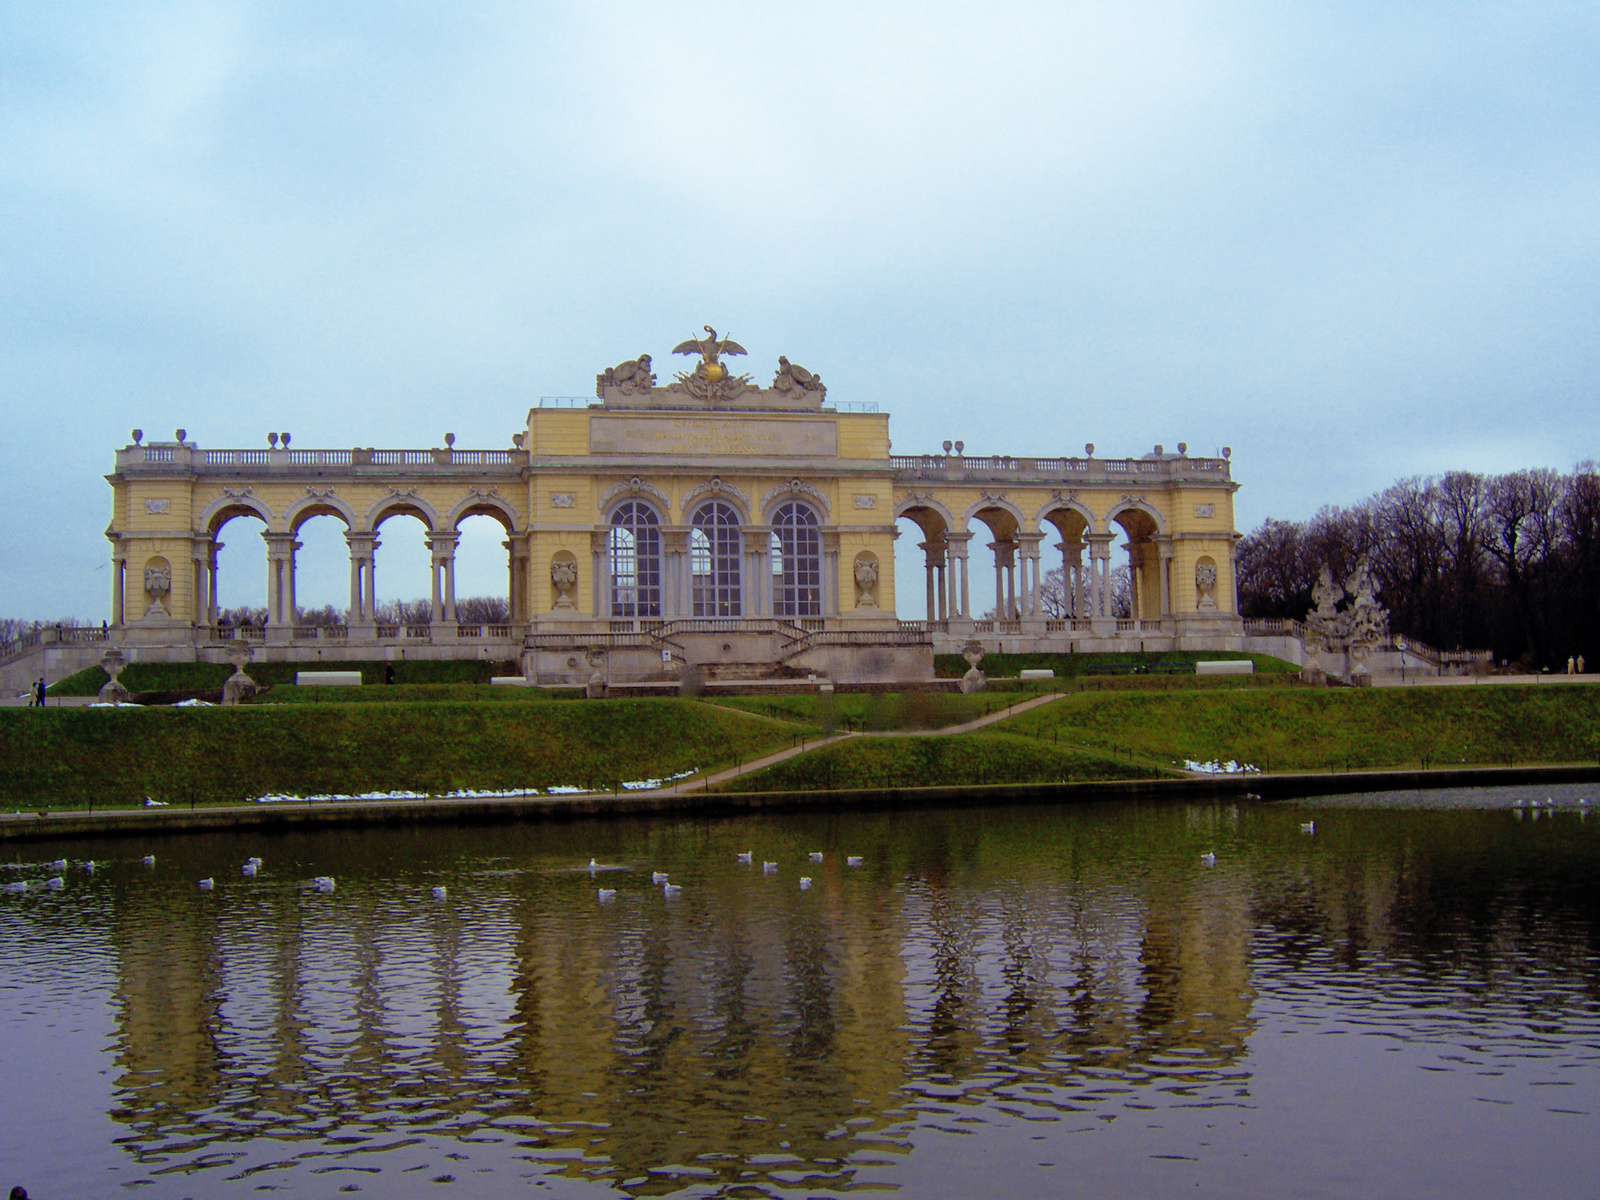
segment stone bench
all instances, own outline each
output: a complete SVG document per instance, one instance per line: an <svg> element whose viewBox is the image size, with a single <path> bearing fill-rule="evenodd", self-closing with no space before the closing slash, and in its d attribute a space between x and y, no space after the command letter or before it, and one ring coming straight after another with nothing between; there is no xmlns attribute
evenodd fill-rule
<svg viewBox="0 0 1600 1200"><path fill-rule="evenodd" d="M317 672L296 672L295 681L297 686L361 686L362 680L360 671L321 671Z"/></svg>
<svg viewBox="0 0 1600 1200"><path fill-rule="evenodd" d="M1195 674L1200 675L1246 675L1254 673L1254 663L1250 660L1221 660L1219 661L1200 661L1195 664Z"/></svg>

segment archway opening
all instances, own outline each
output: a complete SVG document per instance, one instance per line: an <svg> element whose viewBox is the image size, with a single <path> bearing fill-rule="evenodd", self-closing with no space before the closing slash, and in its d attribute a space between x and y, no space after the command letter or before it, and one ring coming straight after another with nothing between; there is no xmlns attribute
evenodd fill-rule
<svg viewBox="0 0 1600 1200"><path fill-rule="evenodd" d="M1054 529L1059 539L1055 547L1060 556L1060 564L1046 572L1041 582L1038 614L1045 620L1087 620L1095 614L1093 590L1094 576L1088 519L1074 508L1058 508L1047 514L1042 523Z"/></svg>
<svg viewBox="0 0 1600 1200"><path fill-rule="evenodd" d="M991 505L972 514L971 521L982 523L991 537L983 543L993 567L992 571L971 570L972 610L984 613L986 617L1006 621L1019 621L1024 600L1021 584L1020 527L1016 517L1009 509Z"/></svg>
<svg viewBox="0 0 1600 1200"><path fill-rule="evenodd" d="M373 556L373 582L374 612L379 626L425 626L432 621L432 555L427 543L428 524L422 514L409 509L390 509L374 524L378 537Z"/></svg>
<svg viewBox="0 0 1600 1200"><path fill-rule="evenodd" d="M456 620L465 626L502 625L511 621L513 586L511 572L513 561L510 542L512 529L499 510L470 511L457 522L453 572Z"/></svg>
<svg viewBox="0 0 1600 1200"><path fill-rule="evenodd" d="M265 544L260 535L266 532L267 523L252 508L226 509L212 520L210 528L212 544L209 585L206 590L211 602L205 624L240 625L262 625L267 615L267 561ZM128 613L135 615L134 606L129 604Z"/></svg>
<svg viewBox="0 0 1600 1200"><path fill-rule="evenodd" d="M897 519L897 539L895 545L896 603L899 616L936 622L946 620L962 611L960 591L961 575L959 562L947 537L948 523L944 515L935 508L919 505L905 509ZM921 579L922 587L910 586L916 579Z"/></svg>
<svg viewBox="0 0 1600 1200"><path fill-rule="evenodd" d="M297 626L335 627L348 625L350 597L349 570L350 551L345 536L347 526L342 515L331 509L314 509L299 516L294 539L299 545L294 552L294 595Z"/></svg>
<svg viewBox="0 0 1600 1200"><path fill-rule="evenodd" d="M1112 582L1112 615L1120 619L1143 621L1159 620L1168 610L1162 592L1162 568L1156 536L1158 532L1157 523L1149 513L1137 508L1127 508L1112 518L1127 538L1117 547Z"/></svg>

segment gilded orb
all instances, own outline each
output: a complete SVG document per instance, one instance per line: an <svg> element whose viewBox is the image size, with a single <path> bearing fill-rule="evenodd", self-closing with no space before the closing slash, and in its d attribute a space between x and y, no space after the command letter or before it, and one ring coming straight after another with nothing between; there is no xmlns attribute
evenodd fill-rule
<svg viewBox="0 0 1600 1200"><path fill-rule="evenodd" d="M709 382L714 383L721 381L726 375L725 368L718 363L710 362L702 364L703 375Z"/></svg>

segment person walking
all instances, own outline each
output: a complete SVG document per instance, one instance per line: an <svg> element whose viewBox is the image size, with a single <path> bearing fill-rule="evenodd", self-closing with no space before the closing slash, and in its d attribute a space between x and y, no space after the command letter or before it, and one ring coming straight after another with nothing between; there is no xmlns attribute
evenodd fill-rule
<svg viewBox="0 0 1600 1200"><path fill-rule="evenodd" d="M46 689L46 681L44 677L40 677L34 688L35 697L33 705L41 708L45 707Z"/></svg>

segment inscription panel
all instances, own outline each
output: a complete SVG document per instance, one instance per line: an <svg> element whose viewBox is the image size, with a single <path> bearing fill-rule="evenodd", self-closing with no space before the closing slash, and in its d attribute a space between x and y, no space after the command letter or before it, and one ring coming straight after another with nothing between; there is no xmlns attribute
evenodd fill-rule
<svg viewBox="0 0 1600 1200"><path fill-rule="evenodd" d="M773 419L605 416L597 415L590 417L590 452L596 454L626 454L696 456L806 457L836 457L838 452L837 426L831 422Z"/></svg>

